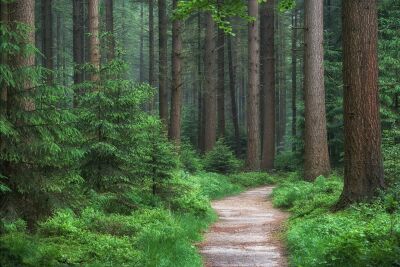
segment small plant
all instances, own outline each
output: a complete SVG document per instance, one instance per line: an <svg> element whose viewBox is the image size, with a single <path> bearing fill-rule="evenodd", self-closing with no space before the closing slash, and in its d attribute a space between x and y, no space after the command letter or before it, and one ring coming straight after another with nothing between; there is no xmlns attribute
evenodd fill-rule
<svg viewBox="0 0 400 267"><path fill-rule="evenodd" d="M237 172L241 168L241 163L235 156L232 150L225 144L223 139L219 139L213 149L205 155L204 162L204 167L206 171L213 172L222 173L224 174Z"/></svg>

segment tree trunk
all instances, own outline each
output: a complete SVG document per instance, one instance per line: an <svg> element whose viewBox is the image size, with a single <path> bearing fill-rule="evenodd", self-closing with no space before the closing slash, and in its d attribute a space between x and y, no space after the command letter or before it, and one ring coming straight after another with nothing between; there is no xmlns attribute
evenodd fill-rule
<svg viewBox="0 0 400 267"><path fill-rule="evenodd" d="M328 175L330 172L330 166L328 150L326 121L325 100L323 55L323 1L319 0L305 0L305 38L305 63L305 78L304 82L305 98L305 164L304 168L306 180L312 181L317 177L321 175Z"/></svg>
<svg viewBox="0 0 400 267"><path fill-rule="evenodd" d="M218 93L217 97L218 131L218 137L225 137L225 87L224 89L225 83L225 70L224 66L225 56L225 48L224 50L225 42L225 34L222 29L218 29L217 50L217 66L218 70L217 89ZM223 4L223 0L218 0L218 4L219 8Z"/></svg>
<svg viewBox="0 0 400 267"><path fill-rule="evenodd" d="M169 139L178 145L180 144L181 132L181 116L182 94L182 60L181 56L182 50L181 27L181 21L177 20L174 20L172 26L172 77L171 100L171 112L170 116ZM178 0L173 0L173 9L174 11L177 7Z"/></svg>
<svg viewBox="0 0 400 267"><path fill-rule="evenodd" d="M278 20L279 26L279 40L280 44L279 57L279 83L280 85L278 95L279 93L279 126L278 130L279 132L278 147L279 151L283 151L285 148L286 125L287 121L286 110L287 97L286 88L286 43L284 39L286 35L284 21L284 17L285 16L281 15Z"/></svg>
<svg viewBox="0 0 400 267"><path fill-rule="evenodd" d="M167 82L168 75L167 46L168 39L167 34L167 26L168 21L167 19L166 0L158 0L159 27L159 115L164 124L166 130L167 129L168 113L168 105Z"/></svg>
<svg viewBox="0 0 400 267"><path fill-rule="evenodd" d="M275 64L274 51L275 47L274 42L274 1L268 1L267 3L262 5L261 12L260 26L261 28L261 76L263 95L263 112L262 116L264 128L263 133L263 142L262 153L261 168L264 170L271 170L274 168L275 150Z"/></svg>
<svg viewBox="0 0 400 267"><path fill-rule="evenodd" d="M376 194L377 190L384 187L384 176L381 151L381 130L379 105L377 46L377 5L375 0L366 0L362 1L342 1L343 13L343 43L344 107L344 188L338 206L342 207L350 203L370 199Z"/></svg>
<svg viewBox="0 0 400 267"><path fill-rule="evenodd" d="M204 60L205 74L204 103L203 109L204 119L204 152L208 152L214 147L216 140L216 123L217 117L216 108L216 68L215 45L215 40L214 36L215 32L215 24L212 17L210 13L206 13L205 16L206 25L205 40L205 55Z"/></svg>
<svg viewBox="0 0 400 267"><path fill-rule="evenodd" d="M292 19L292 73L292 101L291 105L292 111L292 140L293 138L292 145L292 151L296 151L296 147L295 143L297 135L297 110L296 106L297 98L297 37L297 10L295 9L293 10Z"/></svg>
<svg viewBox="0 0 400 267"><path fill-rule="evenodd" d="M106 22L106 32L108 33L107 44L107 60L110 61L114 59L115 55L115 49L114 28L113 7L113 0L105 0L105 4Z"/></svg>
<svg viewBox="0 0 400 267"><path fill-rule="evenodd" d="M259 112L259 59L259 46L258 7L258 0L248 0L248 6L249 16L255 17L255 21L249 22L248 29L248 57L249 63L248 76L248 87L247 110L247 130L248 134L247 153L247 160L246 165L249 170L258 170L260 167L260 130L259 119L260 121Z"/></svg>
<svg viewBox="0 0 400 267"><path fill-rule="evenodd" d="M83 0L77 0L73 2L73 52L74 74L73 78L74 80L74 84L79 84L83 82L84 78L84 74L82 68L83 63L84 65L84 51L85 47L84 40L85 36L84 35L84 5ZM77 105L77 95L81 94L80 89L75 93L74 102L74 107L78 106Z"/></svg>
<svg viewBox="0 0 400 267"><path fill-rule="evenodd" d="M144 34L144 5L142 2L140 5L140 47L139 72L139 79L140 83L143 83L145 79L144 76Z"/></svg>
<svg viewBox="0 0 400 267"><path fill-rule="evenodd" d="M99 29L99 0L88 0L88 4L89 32L90 36L89 43L90 59L90 63L93 68L93 72L91 75L91 81L95 82L100 80L99 72L100 66L100 52Z"/></svg>
<svg viewBox="0 0 400 267"><path fill-rule="evenodd" d="M154 86L154 16L153 12L154 6L154 0L149 0L149 11L148 9L149 15L149 63L149 84L153 86Z"/></svg>
<svg viewBox="0 0 400 267"><path fill-rule="evenodd" d="M201 43L201 31L202 27L201 22L201 16L200 11L197 15L197 47L198 53L197 57L198 85L199 89L198 90L198 150L202 152L204 152L204 125L203 100L204 99L203 94L202 80L203 80L202 74L201 63L202 52Z"/></svg>
<svg viewBox="0 0 400 267"><path fill-rule="evenodd" d="M13 31L17 31L15 22L24 24L29 27L29 31L26 37L23 42L24 45L30 45L34 46L35 42L35 0L17 0L9 4L10 10L10 14L9 14L11 23L13 23ZM13 59L13 65L17 68L27 68L35 66L35 56L33 52L28 55L21 53L16 55ZM21 108L26 111L35 111L35 102L29 97L29 93L26 93L26 97L23 97L21 104ZM32 82L26 79L23 90L28 91L32 90ZM26 77L22 77L25 79Z"/></svg>
<svg viewBox="0 0 400 267"><path fill-rule="evenodd" d="M52 0L42 0L42 8L41 12L42 18L42 26L41 24L43 34L42 43L42 52L44 57L43 62L44 67L49 70L54 70L53 43L53 33L52 28L53 24L52 15ZM48 74L47 81L50 85L53 81L53 78L51 74Z"/></svg>
<svg viewBox="0 0 400 267"><path fill-rule="evenodd" d="M7 112L7 101L8 89L5 84L1 83L0 84L0 116L6 116ZM2 2L1 4L0 2L0 20L3 25L8 25L9 23L9 17L8 4ZM8 65L8 58L6 53L4 53L0 55L0 64ZM0 138L0 154L3 150L3 146Z"/></svg>
<svg viewBox="0 0 400 267"><path fill-rule="evenodd" d="M231 103L232 117L234 129L235 144L235 148L236 156L239 156L241 148L240 145L240 135L239 126L238 115L236 97L236 80L235 69L233 61L233 56L232 41L231 36L228 36L228 54L229 74L229 78L230 84L229 82L230 89Z"/></svg>

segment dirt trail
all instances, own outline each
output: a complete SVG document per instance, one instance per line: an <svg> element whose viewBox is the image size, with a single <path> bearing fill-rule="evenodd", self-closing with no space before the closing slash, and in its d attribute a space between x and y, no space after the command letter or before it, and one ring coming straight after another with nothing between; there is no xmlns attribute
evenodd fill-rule
<svg viewBox="0 0 400 267"><path fill-rule="evenodd" d="M219 219L206 234L204 240L200 245L200 250L206 267L256 267L288 266L283 246L279 238L279 236L284 220L288 217L287 214L274 208L271 202L267 197L271 194L273 187L263 187L247 191L239 195L212 202L212 206L219 215Z"/></svg>

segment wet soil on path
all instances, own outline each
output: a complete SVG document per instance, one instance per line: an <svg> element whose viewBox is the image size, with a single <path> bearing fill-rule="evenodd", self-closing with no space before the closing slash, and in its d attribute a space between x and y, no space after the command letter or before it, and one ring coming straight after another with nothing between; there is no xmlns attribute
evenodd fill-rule
<svg viewBox="0 0 400 267"><path fill-rule="evenodd" d="M274 208L269 197L272 191L273 187L267 186L250 190L236 196L226 198L213 202L212 206L217 212L219 219L209 230L205 235L204 241L199 246L206 267L262 267L287 266L287 261L284 248L280 237L284 222L287 218L288 214L279 210Z"/></svg>

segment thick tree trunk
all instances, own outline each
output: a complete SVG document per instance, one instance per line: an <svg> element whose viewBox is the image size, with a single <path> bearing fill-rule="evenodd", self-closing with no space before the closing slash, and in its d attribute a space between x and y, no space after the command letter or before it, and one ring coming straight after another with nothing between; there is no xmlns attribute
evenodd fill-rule
<svg viewBox="0 0 400 267"><path fill-rule="evenodd" d="M292 151L296 151L296 147L295 143L297 135L297 110L296 106L297 98L297 37L297 10L293 10L292 19L292 63L291 61L292 67L292 101L291 105L292 113L292 123L291 127L292 133Z"/></svg>
<svg viewBox="0 0 400 267"><path fill-rule="evenodd" d="M158 0L159 27L159 115L164 124L167 130L168 112L168 103L167 82L168 74L167 45L168 39L167 35L168 19L167 20L166 0Z"/></svg>
<svg viewBox="0 0 400 267"><path fill-rule="evenodd" d="M99 0L88 0L88 5L89 31L90 37L89 41L90 63L93 68L93 72L90 79L95 82L100 80L99 72L100 66L100 52L99 29Z"/></svg>
<svg viewBox="0 0 400 267"><path fill-rule="evenodd" d="M384 176L381 151L381 129L379 109L378 71L377 52L377 5L375 0L349 1L343 0L342 4L343 10L343 52L344 60L343 64L344 86L344 144L345 148L344 157L344 188L338 206L341 207L350 203L370 199L376 194L378 189L384 187Z"/></svg>
<svg viewBox="0 0 400 267"><path fill-rule="evenodd" d="M17 25L14 23L22 23L30 28L28 34L24 40L24 44L29 45L35 45L35 0L17 0L9 4L10 10L9 17L10 15L10 21L13 25L15 32ZM35 56L32 52L28 55L21 53L16 55L13 59L13 65L17 68L27 68L35 66ZM29 93L26 93L26 97L23 98L21 102L21 108L27 111L31 111L35 110L35 102L29 97ZM23 90L27 91L32 90L32 82L26 79Z"/></svg>
<svg viewBox="0 0 400 267"><path fill-rule="evenodd" d="M323 58L324 54L323 47L323 1L319 0L306 0L305 3L305 61L305 78L304 82L305 98L305 164L304 168L306 180L312 181L317 177L321 175L328 175L330 172L330 166L328 150L326 120L325 102L324 73Z"/></svg>
<svg viewBox="0 0 400 267"><path fill-rule="evenodd" d="M171 112L170 116L169 139L178 145L180 144L181 132L181 116L182 94L182 60L181 56L182 52L181 25L181 21L178 20L174 20L172 26L172 77L171 100ZM175 10L177 7L178 0L173 0L173 9Z"/></svg>
<svg viewBox="0 0 400 267"><path fill-rule="evenodd" d="M206 13L205 16L206 25L205 40L205 51L204 62L205 74L204 103L203 107L204 121L204 152L208 152L214 147L216 140L216 122L217 118L216 101L216 61L215 40L214 36L215 32L215 24L210 13Z"/></svg>
<svg viewBox="0 0 400 267"><path fill-rule="evenodd" d="M225 48L224 50L225 42L225 34L222 29L218 29L217 50L217 58L218 56L217 63L218 72L217 89L218 93L217 97L218 131L218 137L225 137L225 87L224 89L225 83L225 68L224 64L225 58ZM221 6L223 4L223 0L218 0L218 6Z"/></svg>
<svg viewBox="0 0 400 267"><path fill-rule="evenodd" d="M140 24L141 22L140 29L140 49L139 68L139 79L140 83L143 83L145 78L144 77L144 5L142 2L140 5Z"/></svg>
<svg viewBox="0 0 400 267"><path fill-rule="evenodd" d="M110 61L114 59L115 55L115 46L114 31L114 27L113 6L113 0L105 0L105 4L106 22L106 32L108 33L107 44L107 60Z"/></svg>
<svg viewBox="0 0 400 267"><path fill-rule="evenodd" d="M240 133L239 128L238 113L237 109L236 92L236 80L235 69L233 61L233 56L232 41L231 36L228 36L228 53L229 75L229 87L230 89L231 103L232 119L234 128L235 146L235 151L237 156L239 156L241 150L240 143Z"/></svg>
<svg viewBox="0 0 400 267"><path fill-rule="evenodd" d="M248 57L249 63L248 76L248 87L247 110L247 131L248 135L247 152L247 158L246 165L249 170L258 170L260 167L260 139L259 94L260 96L259 87L259 63L260 59L259 54L259 34L258 19L259 13L257 0L248 0L248 6L249 16L255 17L255 21L249 22L248 29Z"/></svg>
<svg viewBox="0 0 400 267"><path fill-rule="evenodd" d="M42 26L41 24L43 34L42 43L42 52L44 56L43 63L44 67L50 70L54 70L53 41L53 33L52 29L53 25L52 12L52 0L42 0L42 11L41 9L42 15ZM53 83L53 78L51 74L47 78L47 83Z"/></svg>
<svg viewBox="0 0 400 267"><path fill-rule="evenodd" d="M261 35L261 76L263 95L262 101L263 105L263 112L262 117L264 129L263 130L263 141L261 167L264 170L271 170L274 168L275 150L275 64L274 51L275 47L274 42L274 1L268 1L267 3L262 5L260 14L261 14L260 24L261 30L260 37Z"/></svg>

